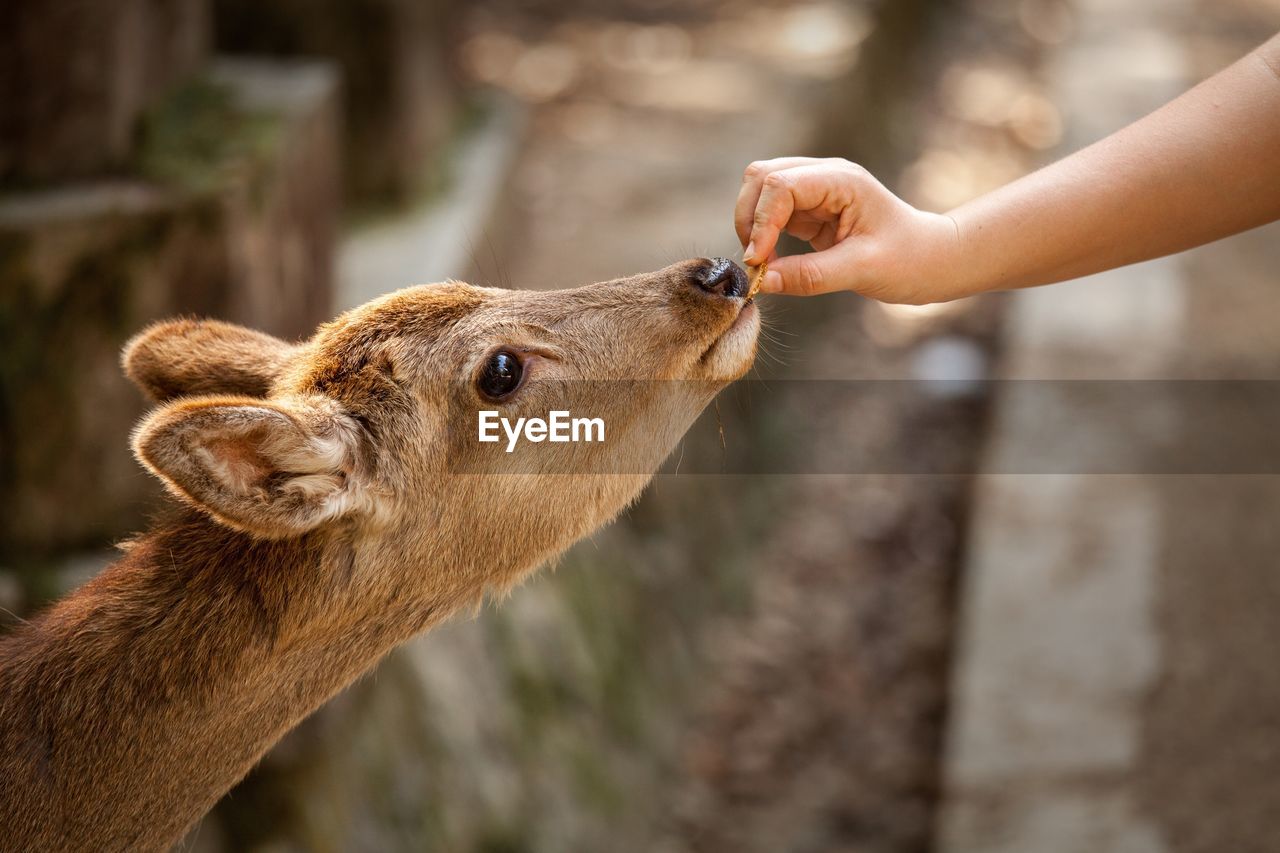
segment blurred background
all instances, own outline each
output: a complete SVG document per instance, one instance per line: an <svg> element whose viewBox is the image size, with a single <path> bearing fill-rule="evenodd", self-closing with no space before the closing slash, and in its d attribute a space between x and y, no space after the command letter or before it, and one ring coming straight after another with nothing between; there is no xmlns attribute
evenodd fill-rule
<svg viewBox="0 0 1280 853"><path fill-rule="evenodd" d="M1091 417L1079 406L1043 413L988 379L1276 379L1280 373L1280 233L1274 225L1181 256L1031 293L915 308L874 305L845 294L809 301L766 299L763 349L750 381L729 390L695 430L637 507L507 599L411 643L289 735L183 844L198 851L1067 851L1252 851L1280 844L1280 524L1278 476L1011 474L1002 459ZM216 316L296 338L338 310L407 284L453 278L516 288L567 287L647 270L693 255L739 255L730 218L743 168L750 160L795 153L856 159L914 204L942 211L1122 126L1243 54L1280 27L1277 0L478 0L16 0L0 12L0 631L82 582L111 559L110 545L143 526L158 490L127 454L127 435L145 404L118 371L119 346L149 320L182 313ZM796 471L847 470L821 438L881 461L880 474L710 475L723 452L779 453L796 418L809 426ZM814 401L788 380L938 380L943 391Z"/></svg>

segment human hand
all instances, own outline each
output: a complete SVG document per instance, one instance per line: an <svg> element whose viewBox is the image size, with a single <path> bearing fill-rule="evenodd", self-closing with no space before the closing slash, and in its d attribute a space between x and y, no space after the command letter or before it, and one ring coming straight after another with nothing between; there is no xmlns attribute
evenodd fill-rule
<svg viewBox="0 0 1280 853"><path fill-rule="evenodd" d="M805 296L848 289L885 302L924 304L964 296L954 265L958 244L956 225L948 216L917 210L890 192L865 169L847 160L788 157L754 162L747 167L735 211L735 228L745 248L744 261L754 267L767 260L770 267L761 287L761 291ZM775 247L782 231L809 242L816 252L778 258Z"/></svg>

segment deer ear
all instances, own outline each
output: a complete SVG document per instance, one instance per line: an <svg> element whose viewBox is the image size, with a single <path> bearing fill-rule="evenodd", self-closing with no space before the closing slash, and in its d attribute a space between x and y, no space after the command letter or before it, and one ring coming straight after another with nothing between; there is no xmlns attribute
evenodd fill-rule
<svg viewBox="0 0 1280 853"><path fill-rule="evenodd" d="M122 362L126 375L155 401L165 402L178 397L206 394L233 394L265 398L298 348L270 335L220 321L180 319L154 324L131 339L123 351Z"/></svg>
<svg viewBox="0 0 1280 853"><path fill-rule="evenodd" d="M365 492L356 473L360 429L332 400L316 397L271 401L229 397L181 400L158 409L139 425L133 436L133 450L142 464L157 475L174 495L204 510L226 525L266 538L283 538L299 535L362 507Z"/></svg>

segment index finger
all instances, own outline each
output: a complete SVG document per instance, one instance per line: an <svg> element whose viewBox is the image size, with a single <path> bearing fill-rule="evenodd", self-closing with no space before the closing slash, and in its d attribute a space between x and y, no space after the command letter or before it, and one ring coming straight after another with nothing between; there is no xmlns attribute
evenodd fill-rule
<svg viewBox="0 0 1280 853"><path fill-rule="evenodd" d="M767 257L774 251L781 232L786 229L797 211L820 212L824 219L839 220L849 213L855 200L853 174L833 169L825 164L811 163L772 173L766 177L752 216L753 223L748 243L750 250L744 260L750 264L755 259Z"/></svg>
<svg viewBox="0 0 1280 853"><path fill-rule="evenodd" d="M743 183L740 189L735 206L734 221L738 238L744 247L749 243L753 220L753 216L765 179L774 172L803 165L808 165L820 162L817 158L793 156L754 161L748 165L744 171Z"/></svg>

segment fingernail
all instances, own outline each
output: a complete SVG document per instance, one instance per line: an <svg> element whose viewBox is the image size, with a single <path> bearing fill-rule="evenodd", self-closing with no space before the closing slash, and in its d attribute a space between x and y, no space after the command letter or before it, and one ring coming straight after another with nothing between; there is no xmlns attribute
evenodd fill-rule
<svg viewBox="0 0 1280 853"><path fill-rule="evenodd" d="M775 271L768 271L761 283L761 291L768 293L775 293L783 291L781 274Z"/></svg>
<svg viewBox="0 0 1280 853"><path fill-rule="evenodd" d="M744 261L749 265L756 265L753 263L754 257L754 242L749 242L744 250L743 257Z"/></svg>

